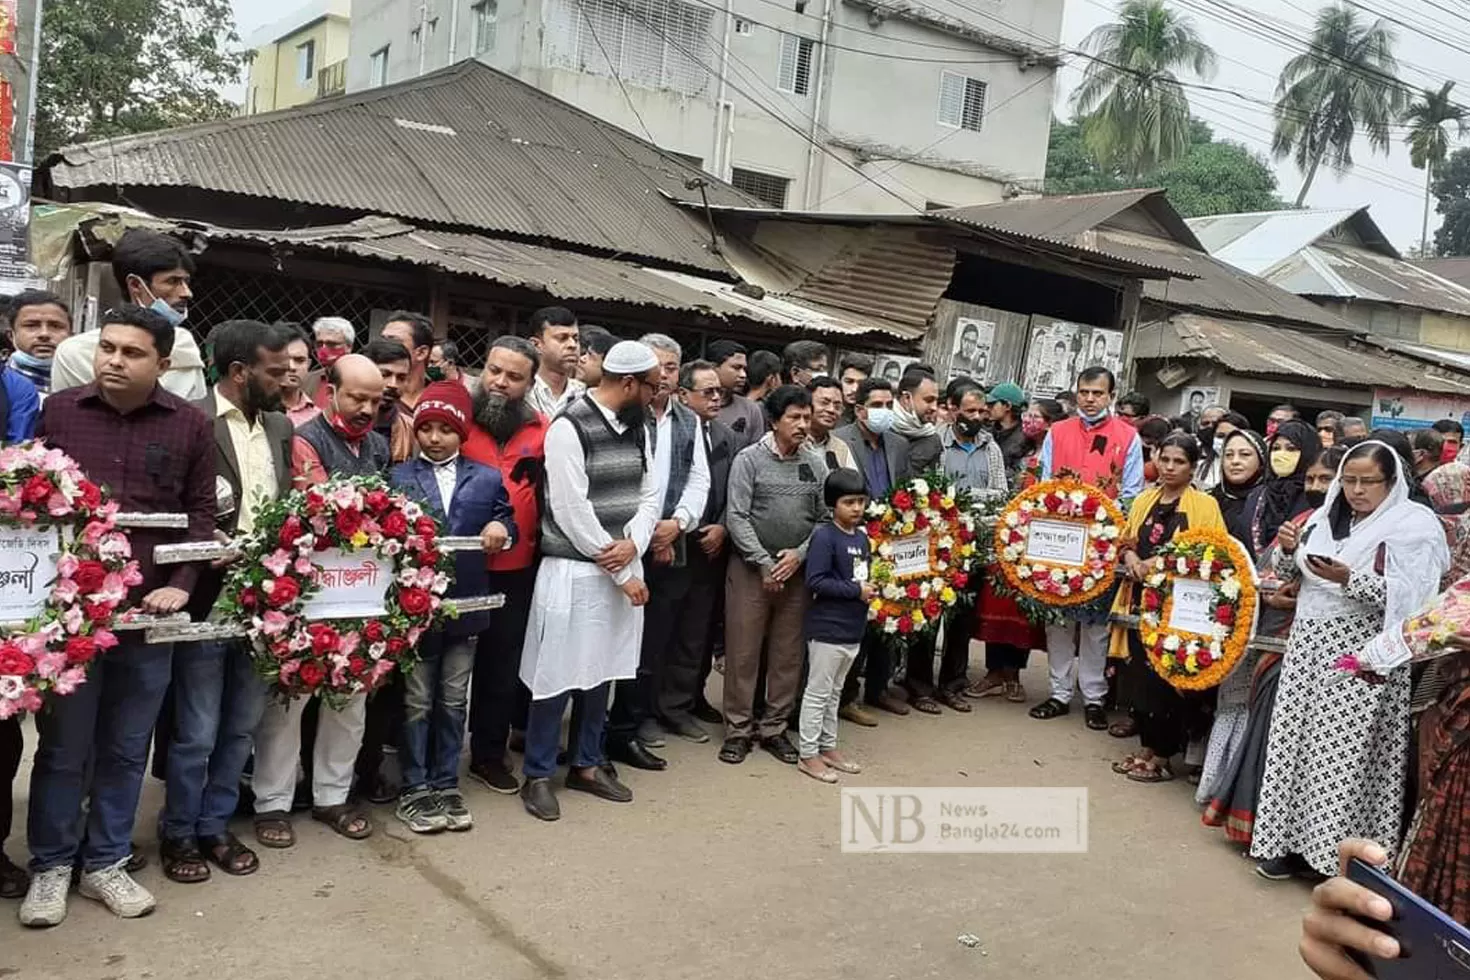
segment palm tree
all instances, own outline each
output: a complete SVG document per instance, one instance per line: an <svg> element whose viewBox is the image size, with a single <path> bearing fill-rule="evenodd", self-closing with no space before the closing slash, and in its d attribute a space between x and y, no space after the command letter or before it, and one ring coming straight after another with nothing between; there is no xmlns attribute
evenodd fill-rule
<svg viewBox="0 0 1470 980"><path fill-rule="evenodd" d="M1291 155L1305 179L1295 204L1301 207L1324 160L1338 174L1352 167L1351 144L1361 128L1373 150L1388 153L1390 124L1403 110L1407 92L1397 77L1398 65L1392 50L1396 37L1383 19L1370 25L1361 24L1352 8L1338 5L1320 10L1309 50L1287 62L1278 81L1273 152L1278 160Z"/></svg>
<svg viewBox="0 0 1470 980"><path fill-rule="evenodd" d="M1181 157L1189 146L1190 109L1178 72L1185 70L1202 77L1214 72L1216 56L1186 17L1177 14L1161 0L1123 0L1118 7L1118 21L1095 28L1082 42L1083 51L1091 57L1082 82L1071 100L1083 126L1084 144L1099 165L1137 178Z"/></svg>
<svg viewBox="0 0 1470 980"><path fill-rule="evenodd" d="M1439 90L1425 89L1404 113L1403 120L1411 128L1405 140L1411 152L1411 162L1414 167L1426 170L1426 178L1421 239L1421 250L1428 255L1427 235L1432 182L1436 171L1448 157L1452 137L1446 130L1446 124L1453 124L1456 138L1463 138L1470 130L1465 107L1454 103L1449 96L1455 81L1446 81Z"/></svg>

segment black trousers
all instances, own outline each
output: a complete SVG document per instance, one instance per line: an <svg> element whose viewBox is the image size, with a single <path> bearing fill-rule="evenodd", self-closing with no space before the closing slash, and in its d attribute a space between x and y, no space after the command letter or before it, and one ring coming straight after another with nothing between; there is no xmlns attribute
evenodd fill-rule
<svg viewBox="0 0 1470 980"><path fill-rule="evenodd" d="M965 685L969 660L971 639L978 611L973 605L952 615L946 623L943 648L941 652L937 689L952 690ZM910 649L906 681L909 690L918 695L931 695L936 689L934 670L933 641L922 644L915 643Z"/></svg>
<svg viewBox="0 0 1470 980"><path fill-rule="evenodd" d="M637 676L633 679L621 679L614 682L613 697L604 738L611 743L631 741L642 721L659 716L659 695L665 684L679 629L680 610L689 592L689 571L687 567L655 566L648 569L646 582L650 596L645 611Z"/></svg>
<svg viewBox="0 0 1470 980"><path fill-rule="evenodd" d="M1016 670L1026 669L1030 652L1028 648L1006 644L995 643L987 641L985 659L987 671Z"/></svg>
<svg viewBox="0 0 1470 980"><path fill-rule="evenodd" d="M395 670L387 684L370 695L366 707L363 741L357 759L355 784L360 791L372 788L379 783L385 746L397 747L401 741L405 717L404 694L405 681L401 672Z"/></svg>
<svg viewBox="0 0 1470 980"><path fill-rule="evenodd" d="M711 670L716 632L722 630L722 619L718 615L717 606L722 606L726 563L724 555L712 560L698 550L697 543L690 541L685 594L674 610L675 624L656 698L656 712L659 717L673 721L691 721L693 708L704 698L705 685Z"/></svg>
<svg viewBox="0 0 1470 980"><path fill-rule="evenodd" d="M1142 748L1153 751L1157 756L1167 759L1184 751L1188 743L1188 723L1192 712L1185 695L1172 686L1147 665L1146 653L1136 632L1130 632L1128 639L1130 654L1129 666L1137 669L1138 699L1132 706L1132 715L1136 721Z"/></svg>
<svg viewBox="0 0 1470 980"><path fill-rule="evenodd" d="M865 636L860 647L859 654L847 676L840 701L844 706L858 700L860 679L864 703L871 705L876 704L879 698L884 695L892 679L894 671L894 652L887 641L870 633ZM932 657L932 643L926 648ZM910 651L910 660L912 664L915 651Z"/></svg>
<svg viewBox="0 0 1470 980"><path fill-rule="evenodd" d="M0 795L0 847L5 843L12 828L13 814L13 783L19 768L23 751L23 737L20 717L16 716L0 722L0 782L6 787Z"/></svg>
<svg viewBox="0 0 1470 980"><path fill-rule="evenodd" d="M505 759L510 729L524 729L530 701L529 692L519 679L519 669L536 577L535 566L523 570L491 573L489 592L505 594L505 606L492 612L489 628L479 639L472 681L469 720L471 732L471 757L474 764L499 764Z"/></svg>

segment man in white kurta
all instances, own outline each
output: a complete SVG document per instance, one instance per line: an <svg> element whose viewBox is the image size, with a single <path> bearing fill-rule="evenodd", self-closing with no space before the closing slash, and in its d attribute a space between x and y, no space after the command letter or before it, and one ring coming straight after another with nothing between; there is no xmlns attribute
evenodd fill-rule
<svg viewBox="0 0 1470 980"><path fill-rule="evenodd" d="M643 433L647 407L658 387L659 363L652 350L639 342L619 342L605 356L603 381L596 389L568 405L548 428L545 443L546 506L542 522L542 561L537 574L520 673L533 698L527 725L522 798L530 814L551 821L561 815L550 781L556 767L562 715L573 692L584 692L577 730L570 732L567 786L615 802L630 802L633 794L605 768L602 741L611 681L635 677L643 628L643 607L648 598L641 556L650 543L661 509L653 458Z"/></svg>

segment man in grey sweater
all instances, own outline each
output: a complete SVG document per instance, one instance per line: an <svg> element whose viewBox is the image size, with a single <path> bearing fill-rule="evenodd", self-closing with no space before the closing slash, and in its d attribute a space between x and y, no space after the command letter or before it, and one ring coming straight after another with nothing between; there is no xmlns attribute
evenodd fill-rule
<svg viewBox="0 0 1470 980"><path fill-rule="evenodd" d="M811 396L805 389L789 385L777 388L765 402L773 430L739 453L731 467L726 522L735 559L729 562L726 581L724 708L727 735L718 757L729 764L744 762L754 740L783 763L795 764L800 756L784 733L800 682L804 655L803 620L809 597L802 570L809 541L816 526L828 516L822 492L828 469L821 455L806 445L811 419ZM765 688L760 719L754 718L755 689L761 672L763 645L765 653Z"/></svg>

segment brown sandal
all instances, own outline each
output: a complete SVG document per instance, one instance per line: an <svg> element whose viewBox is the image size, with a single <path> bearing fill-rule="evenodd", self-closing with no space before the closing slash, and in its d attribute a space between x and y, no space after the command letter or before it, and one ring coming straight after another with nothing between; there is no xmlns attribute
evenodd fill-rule
<svg viewBox="0 0 1470 980"><path fill-rule="evenodd" d="M312 819L325 824L343 837L353 840L361 840L370 837L374 831L374 827L369 817L353 804L345 803L339 805L324 807L314 807L311 813ZM353 830L354 824L360 824L359 829Z"/></svg>
<svg viewBox="0 0 1470 980"><path fill-rule="evenodd" d="M984 677L970 685L964 690L964 696L973 699L979 699L997 696L1001 694L1006 682L998 678Z"/></svg>
<svg viewBox="0 0 1470 980"><path fill-rule="evenodd" d="M254 829L257 842L264 847L275 849L289 849L297 843L289 811L264 811L254 816Z"/></svg>
<svg viewBox="0 0 1470 980"><path fill-rule="evenodd" d="M944 689L935 692L935 699L945 706L959 713L969 713L974 709L958 692Z"/></svg>
<svg viewBox="0 0 1470 980"><path fill-rule="evenodd" d="M168 879L177 883L190 884L207 882L211 876L210 867L196 841L191 839L160 840L160 854L162 870Z"/></svg>
<svg viewBox="0 0 1470 980"><path fill-rule="evenodd" d="M1004 696L1006 701L1013 703L1025 703L1027 699L1027 695L1023 686L1019 681L1007 681L1004 686L1005 692Z"/></svg>
<svg viewBox="0 0 1470 980"><path fill-rule="evenodd" d="M925 695L915 697L910 701L910 706L913 710L923 714L932 715L938 715L943 713L939 703L934 697Z"/></svg>
<svg viewBox="0 0 1470 980"><path fill-rule="evenodd" d="M258 856L232 833L227 832L218 836L201 837L198 842L206 857L221 870L232 876L244 876L252 874L260 868Z"/></svg>
<svg viewBox="0 0 1470 980"><path fill-rule="evenodd" d="M1107 731L1110 736L1121 739L1134 737L1137 733L1138 728L1135 720L1130 717L1121 721L1115 722L1108 727Z"/></svg>
<svg viewBox="0 0 1470 980"><path fill-rule="evenodd" d="M1128 779L1144 783L1154 783L1171 781L1176 777L1167 761L1161 764L1156 759L1143 762L1125 774Z"/></svg>

